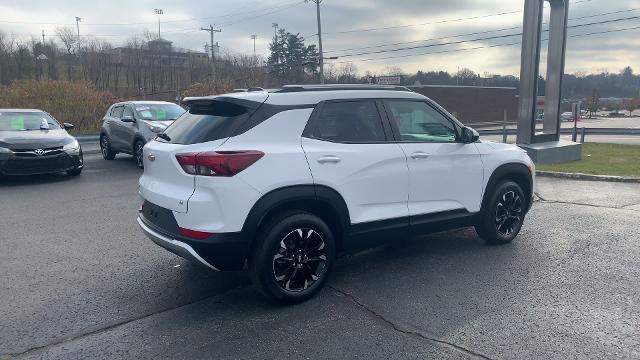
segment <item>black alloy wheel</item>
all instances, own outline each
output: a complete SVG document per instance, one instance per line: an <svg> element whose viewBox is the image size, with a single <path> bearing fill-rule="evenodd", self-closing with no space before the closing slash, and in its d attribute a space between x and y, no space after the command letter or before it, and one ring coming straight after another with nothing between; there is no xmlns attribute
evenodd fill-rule
<svg viewBox="0 0 640 360"><path fill-rule="evenodd" d="M322 219L315 215L301 211L288 211L274 217L259 229L257 238L248 262L251 277L252 281L261 292L270 298L281 303L295 303L305 301L317 293L328 279L335 257L335 242L332 231Z"/></svg>
<svg viewBox="0 0 640 360"><path fill-rule="evenodd" d="M497 203L495 215L495 223L497 232L505 237L510 235L515 231L513 230L520 227L522 222L524 211L524 203L522 198L515 191L511 190L504 193Z"/></svg>
<svg viewBox="0 0 640 360"><path fill-rule="evenodd" d="M327 256L325 243L323 238L317 231L307 228L298 228L285 235L279 243L279 246L273 258L273 274L278 285L286 291L297 292L307 289L322 277L327 269Z"/></svg>
<svg viewBox="0 0 640 360"><path fill-rule="evenodd" d="M511 242L518 234L523 224L527 210L527 201L520 185L512 181L504 181L499 183L491 194L484 205L478 222L475 227L478 235L490 244L505 244Z"/></svg>

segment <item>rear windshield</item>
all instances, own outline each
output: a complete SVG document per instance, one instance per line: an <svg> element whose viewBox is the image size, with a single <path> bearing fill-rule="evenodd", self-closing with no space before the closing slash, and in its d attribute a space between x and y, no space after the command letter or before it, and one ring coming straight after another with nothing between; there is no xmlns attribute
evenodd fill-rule
<svg viewBox="0 0 640 360"><path fill-rule="evenodd" d="M135 104L136 118L149 121L162 121L175 120L182 115L185 111L183 108L175 104Z"/></svg>
<svg viewBox="0 0 640 360"><path fill-rule="evenodd" d="M60 129L60 127L56 120L44 112L17 112L0 112L0 131L28 131L46 129Z"/></svg>
<svg viewBox="0 0 640 360"><path fill-rule="evenodd" d="M234 131L247 121L250 115L250 109L239 105L223 101L211 101L204 105L195 105L187 112L166 129L164 133L160 138L171 143L182 144L192 144L212 141L225 138L233 135Z"/></svg>

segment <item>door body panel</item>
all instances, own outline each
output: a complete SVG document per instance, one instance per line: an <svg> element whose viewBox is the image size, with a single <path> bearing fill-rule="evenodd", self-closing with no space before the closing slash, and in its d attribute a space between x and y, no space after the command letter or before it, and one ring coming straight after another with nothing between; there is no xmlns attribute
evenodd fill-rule
<svg viewBox="0 0 640 360"><path fill-rule="evenodd" d="M314 139L302 138L302 143L311 171L314 183L327 186L339 192L343 197L348 207L350 218L352 224L407 217L408 213L407 205L408 189L409 180L405 155L397 143L369 144L349 144L337 143Z"/></svg>
<svg viewBox="0 0 640 360"><path fill-rule="evenodd" d="M480 208L484 173L480 156L474 144L452 143L402 143L401 146L407 157L407 162L409 170L409 215L420 215L462 209L471 212L478 212Z"/></svg>

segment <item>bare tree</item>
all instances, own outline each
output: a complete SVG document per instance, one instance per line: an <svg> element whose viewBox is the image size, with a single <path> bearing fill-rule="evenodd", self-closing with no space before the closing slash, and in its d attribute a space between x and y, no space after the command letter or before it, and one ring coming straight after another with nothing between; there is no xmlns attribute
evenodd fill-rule
<svg viewBox="0 0 640 360"><path fill-rule="evenodd" d="M57 27L55 30L56 34L62 43L66 51L67 73L68 80L72 80L72 67L74 52L77 48L78 38L73 28L69 27Z"/></svg>

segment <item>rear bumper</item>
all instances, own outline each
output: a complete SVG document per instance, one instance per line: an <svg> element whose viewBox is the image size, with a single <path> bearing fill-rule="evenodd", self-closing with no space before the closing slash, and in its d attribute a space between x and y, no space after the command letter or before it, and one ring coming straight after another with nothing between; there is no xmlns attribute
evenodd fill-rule
<svg viewBox="0 0 640 360"><path fill-rule="evenodd" d="M144 223L142 219L138 217L137 221L146 236L158 245L188 260L200 263L214 270L219 271L216 267L210 264L206 261L190 246L184 242L169 238L153 230Z"/></svg>
<svg viewBox="0 0 640 360"><path fill-rule="evenodd" d="M137 219L139 225L147 237L160 246L188 260L196 262L215 270L226 271L243 270L250 250L250 241L242 232L224 233L217 233L204 240L195 240L186 238L180 235L171 210L164 209L160 213L160 218L156 217L151 221L145 216L145 212L141 212ZM156 211L161 208L155 207Z"/></svg>

